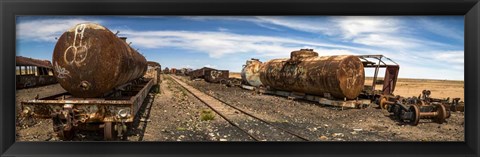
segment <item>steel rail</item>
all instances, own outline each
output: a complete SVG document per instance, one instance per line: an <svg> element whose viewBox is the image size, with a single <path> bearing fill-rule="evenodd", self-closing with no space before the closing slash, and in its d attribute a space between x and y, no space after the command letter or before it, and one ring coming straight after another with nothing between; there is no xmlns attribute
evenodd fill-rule
<svg viewBox="0 0 480 157"><path fill-rule="evenodd" d="M176 83L186 90L195 97L206 105L218 114L229 123L233 126L237 127L240 130L256 141L261 141L260 139L252 135L245 130L240 127L240 126L229 119L223 114L219 111L217 110L208 103L203 100L197 95L188 89L178 82L179 80L178 79L171 76L170 76Z"/></svg>
<svg viewBox="0 0 480 157"><path fill-rule="evenodd" d="M310 141L309 139L297 134L293 132L277 126L252 114L245 111L222 100L210 94L203 92L199 90L201 92L222 103L244 114L260 121L272 127L287 133L293 136L303 140L306 141ZM218 111L216 110L207 103L202 100L196 95L192 92L179 83L177 82L180 85L185 89L188 91L198 99L204 103L216 112L230 123L240 129L246 133L251 137L256 140L259 141L259 139L255 137L231 121ZM179 79L174 76L170 76L176 81L180 81ZM191 86L192 88L196 89L195 87Z"/></svg>

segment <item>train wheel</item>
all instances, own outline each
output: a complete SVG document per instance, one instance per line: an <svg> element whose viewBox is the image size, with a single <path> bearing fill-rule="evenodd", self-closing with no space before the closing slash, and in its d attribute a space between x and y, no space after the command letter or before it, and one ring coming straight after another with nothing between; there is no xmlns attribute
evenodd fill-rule
<svg viewBox="0 0 480 157"><path fill-rule="evenodd" d="M126 122L124 127L126 127L121 129L125 129L122 131L122 140L128 140L129 131L130 127L131 129L133 124L132 122L128 122L127 124Z"/></svg>
<svg viewBox="0 0 480 157"><path fill-rule="evenodd" d="M117 137L118 132L115 129L115 124L111 122L105 122L104 127L104 140L108 141L115 140Z"/></svg>
<svg viewBox="0 0 480 157"><path fill-rule="evenodd" d="M61 119L57 118L54 118L52 119L53 123L53 128L55 133L57 133L58 138L59 138L64 141L69 141L73 139L74 135L74 130L72 127L70 130L66 131L64 130L64 126Z"/></svg>
<svg viewBox="0 0 480 157"><path fill-rule="evenodd" d="M74 130L72 129L68 131L61 131L57 132L58 135L60 139L64 140L65 141L69 141L73 139L74 135Z"/></svg>
<svg viewBox="0 0 480 157"><path fill-rule="evenodd" d="M436 105L437 109L437 113L438 113L436 118L435 119L437 123L442 124L448 116L448 114L446 110L445 106L441 105L442 104L438 104Z"/></svg>
<svg viewBox="0 0 480 157"><path fill-rule="evenodd" d="M456 106L452 104L451 106L450 104L450 111L455 112L457 111L457 107Z"/></svg>
<svg viewBox="0 0 480 157"><path fill-rule="evenodd" d="M426 106L425 102L423 100L418 103L420 106Z"/></svg>
<svg viewBox="0 0 480 157"><path fill-rule="evenodd" d="M381 109L386 110L387 110L388 105L387 104L386 102L388 101L387 98L388 97L381 96L379 99L379 105Z"/></svg>
<svg viewBox="0 0 480 157"><path fill-rule="evenodd" d="M227 81L223 79L219 81L220 83L221 84L226 86L227 85Z"/></svg>
<svg viewBox="0 0 480 157"><path fill-rule="evenodd" d="M412 105L411 107L410 105L409 112L413 112L414 113L414 117L413 117L411 121L410 119L410 125L416 126L417 125L418 125L420 118L420 110L416 105Z"/></svg>

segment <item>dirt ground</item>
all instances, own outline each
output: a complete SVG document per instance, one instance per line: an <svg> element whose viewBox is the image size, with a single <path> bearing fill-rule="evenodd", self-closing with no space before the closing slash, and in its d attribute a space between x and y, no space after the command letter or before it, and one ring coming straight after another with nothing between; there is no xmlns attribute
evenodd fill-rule
<svg viewBox="0 0 480 157"><path fill-rule="evenodd" d="M238 72L229 72L229 77L232 78L236 78L241 79L241 74Z"/></svg>
<svg viewBox="0 0 480 157"><path fill-rule="evenodd" d="M208 93L239 108L264 119L276 125L299 134L314 141L464 141L464 112L454 112L444 124L438 124L425 119L417 126L405 125L393 120L388 112L372 107L364 109L355 109L343 110L339 108L319 105L315 103L298 100L290 100L283 97L268 95L258 95L238 87L228 87L218 84L213 84L202 81L192 81L184 77L182 80L200 90ZM233 126L184 89L167 77L162 76L161 93L150 93L136 117L136 121L129 130L126 140L131 141L251 141L248 135ZM447 81L399 79L395 94L409 96L418 96L424 88L432 91L432 97L438 98L447 97L463 97L463 82ZM20 121L17 126L17 141L60 141L53 132L51 120L35 119L29 119ZM36 88L17 90L17 107L24 100L32 99L37 93L41 93L41 97L65 91L57 84ZM74 141L92 141L103 140L102 132L94 132L78 131ZM212 113L213 119L203 119L205 112Z"/></svg>
<svg viewBox="0 0 480 157"><path fill-rule="evenodd" d="M150 93L136 117L136 121L128 131L127 141L250 141L252 140L248 135L233 127L228 122L211 110L205 105L167 77L162 77L161 93ZM53 132L52 121L48 119L30 119L22 121L17 125L17 141L60 141ZM45 91L51 91L54 95L53 91L64 91L58 84L53 86L27 89L17 91L17 102L35 97L35 93L39 93ZM103 135L101 131L77 131L73 141L99 141L103 140ZM201 120L201 114L206 111L212 112L214 118L210 120ZM16 106L21 106L18 102Z"/></svg>
<svg viewBox="0 0 480 157"><path fill-rule="evenodd" d="M394 94L399 95L406 97L410 97L417 96L422 93L423 90L430 90L432 94L431 93L431 97L436 98L448 98L446 97L455 98L460 98L461 101L464 101L464 81L448 80L442 80L422 79L398 78ZM236 78L241 79L241 74L238 72L230 72L229 75L230 78ZM365 85L372 85L373 77L366 77L365 81ZM380 85L376 85L376 89L380 89L384 86ZM377 79L382 79L381 77Z"/></svg>
<svg viewBox="0 0 480 157"><path fill-rule="evenodd" d="M431 90L431 97L436 98L448 98L446 97L454 98L460 98L461 101L464 101L464 81L440 80L415 79L404 79L400 78L397 82L394 94L399 95L406 97L410 97L417 96L417 97L421 94L423 90ZM367 80L364 82L371 84L372 80ZM379 85L375 87L381 90L382 86Z"/></svg>
<svg viewBox="0 0 480 157"><path fill-rule="evenodd" d="M418 126L405 125L393 120L390 116L388 112L372 107L364 109L356 109L342 110L339 108L324 106L309 102L298 100L289 100L283 97L268 95L257 95L250 91L237 88L228 87L218 84L212 84L201 81L189 81L185 79L188 82L204 92L212 93L217 97L231 104L234 104L255 115L284 126L314 140L355 141L464 141L464 112L456 112L443 124L439 124L426 120L422 120Z"/></svg>

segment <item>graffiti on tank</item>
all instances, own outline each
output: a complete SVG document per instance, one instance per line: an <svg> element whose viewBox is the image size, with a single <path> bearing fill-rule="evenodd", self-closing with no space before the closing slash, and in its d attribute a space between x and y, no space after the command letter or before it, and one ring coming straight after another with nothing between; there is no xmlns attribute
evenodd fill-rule
<svg viewBox="0 0 480 157"><path fill-rule="evenodd" d="M87 44L84 45L82 41L83 39L86 26L85 24L81 24L76 26L75 30L75 34L72 45L67 48L64 53L64 60L67 64L71 64L75 63L78 66L85 60L88 54Z"/></svg>
<svg viewBox="0 0 480 157"><path fill-rule="evenodd" d="M355 84L357 80L357 79L359 76L358 72L355 70L353 70L357 68L354 68L355 66L356 65L351 62L349 62L347 67L353 67L351 68L346 68L345 70L345 67L342 68L344 72L345 72L347 76L346 81L346 85L347 89L348 89L352 88Z"/></svg>
<svg viewBox="0 0 480 157"><path fill-rule="evenodd" d="M295 83L296 81L298 72L297 71L297 65L295 64L286 64L284 67L283 72L280 73L284 75L283 76L282 80L284 80L284 84L282 85L291 85Z"/></svg>
<svg viewBox="0 0 480 157"><path fill-rule="evenodd" d="M60 66L59 66L57 62L55 62L55 66L54 68L57 74L57 77L63 79L67 77L67 76L70 77L72 77L69 74L70 72L64 68L63 68Z"/></svg>
<svg viewBox="0 0 480 157"><path fill-rule="evenodd" d="M215 80L221 76L222 74L222 72L220 71L211 71L211 76L213 80Z"/></svg>

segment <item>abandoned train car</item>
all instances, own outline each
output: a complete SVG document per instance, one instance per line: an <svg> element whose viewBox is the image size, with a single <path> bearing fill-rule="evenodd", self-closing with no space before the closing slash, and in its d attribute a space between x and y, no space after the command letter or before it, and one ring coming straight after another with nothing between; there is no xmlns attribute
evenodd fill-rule
<svg viewBox="0 0 480 157"><path fill-rule="evenodd" d="M212 83L218 83L227 84L229 81L229 71L227 70L221 70L211 69L208 69L204 70L204 77L205 81Z"/></svg>
<svg viewBox="0 0 480 157"><path fill-rule="evenodd" d="M69 140L73 138L76 130L88 130L93 128L103 130L104 140L112 140L125 135L127 129L134 120L135 116L146 99L151 88L159 83L160 64L152 62L148 64L146 58L134 49L126 42L126 38L118 37L104 26L92 23L81 23L63 33L57 42L53 54L53 61L56 67L55 76L61 85L67 92L33 100L22 101L22 112L24 116L29 116L52 119L54 130L61 139ZM150 75L145 76L148 68L147 64L152 67L148 71ZM88 49L81 45L90 44ZM109 62L98 62L98 60L104 60Z"/></svg>
<svg viewBox="0 0 480 157"><path fill-rule="evenodd" d="M213 70L213 68L206 67L202 67L204 68L197 69L190 72L189 75L190 79L203 78L204 78L205 74L205 70Z"/></svg>
<svg viewBox="0 0 480 157"><path fill-rule="evenodd" d="M16 56L16 89L20 89L40 86L53 84L58 83L56 79L53 75L53 70L51 62L47 60L42 60L24 57L20 56Z"/></svg>

